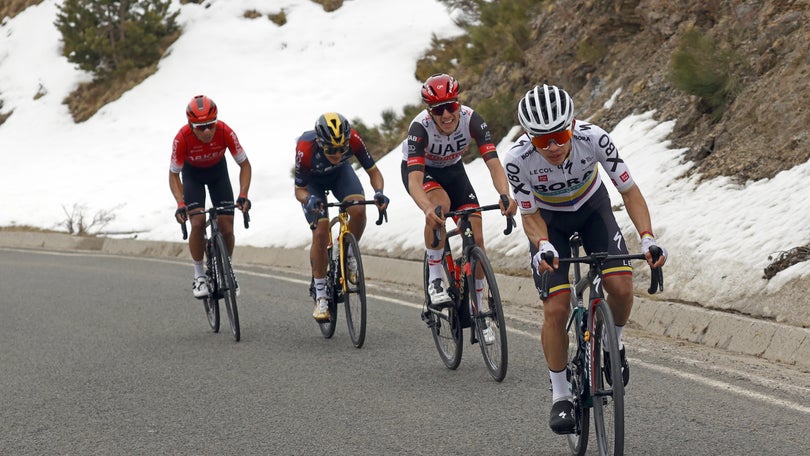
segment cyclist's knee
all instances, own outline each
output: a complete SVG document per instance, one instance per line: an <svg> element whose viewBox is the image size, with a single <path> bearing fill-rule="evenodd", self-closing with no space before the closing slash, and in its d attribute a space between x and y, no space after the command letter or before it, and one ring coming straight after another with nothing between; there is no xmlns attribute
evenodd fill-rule
<svg viewBox="0 0 810 456"><path fill-rule="evenodd" d="M569 294L567 293L562 293L547 299L544 303L544 320L549 323L555 326L563 325L564 326L569 316L569 300L568 302Z"/></svg>
<svg viewBox="0 0 810 456"><path fill-rule="evenodd" d="M632 276L626 275L621 276L605 277L604 286L606 292L611 298L621 302L631 302L633 298L633 291Z"/></svg>
<svg viewBox="0 0 810 456"><path fill-rule="evenodd" d="M347 212L349 213L350 220L359 223L365 223L366 217L366 210L365 206L359 205L360 206L355 206L348 208Z"/></svg>

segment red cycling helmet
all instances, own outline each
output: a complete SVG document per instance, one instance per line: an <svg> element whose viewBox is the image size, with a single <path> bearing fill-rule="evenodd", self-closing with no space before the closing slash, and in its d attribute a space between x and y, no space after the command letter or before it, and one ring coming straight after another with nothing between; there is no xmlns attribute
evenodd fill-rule
<svg viewBox="0 0 810 456"><path fill-rule="evenodd" d="M424 83L421 90L421 95L424 102L430 106L449 102L456 101L461 90L460 85L454 77L446 74L434 74L427 79Z"/></svg>
<svg viewBox="0 0 810 456"><path fill-rule="evenodd" d="M213 100L206 96L202 95L197 95L191 100L187 106L186 113L189 123L196 124L203 124L216 121L218 112L217 107Z"/></svg>

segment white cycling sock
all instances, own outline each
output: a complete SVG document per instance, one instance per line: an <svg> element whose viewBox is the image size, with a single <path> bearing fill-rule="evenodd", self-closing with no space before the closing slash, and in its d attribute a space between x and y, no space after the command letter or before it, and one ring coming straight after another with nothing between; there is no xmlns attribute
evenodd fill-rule
<svg viewBox="0 0 810 456"><path fill-rule="evenodd" d="M195 278L197 277L204 276L205 274L203 263L203 261L193 261L193 263Z"/></svg>
<svg viewBox="0 0 810 456"><path fill-rule="evenodd" d="M559 372L555 372L549 369L549 374L552 386L552 402L556 402L563 399L571 399L572 395L567 378L566 369Z"/></svg>
<svg viewBox="0 0 810 456"><path fill-rule="evenodd" d="M618 348L620 349L623 347L622 336L624 326L620 326L616 325L615 328L617 339ZM603 335L602 340L603 346L607 346L607 332L605 331Z"/></svg>
<svg viewBox="0 0 810 456"><path fill-rule="evenodd" d="M479 309L477 310L482 311L486 310L483 304L483 292L485 284L485 279L475 279L475 292L476 300L478 303Z"/></svg>
<svg viewBox="0 0 810 456"><path fill-rule="evenodd" d="M316 298L326 297L326 280L325 276L324 278L314 278L314 285L316 294Z"/></svg>
<svg viewBox="0 0 810 456"><path fill-rule="evenodd" d="M429 282L433 282L435 279L443 277L443 268L442 263L443 253L443 249L426 249L427 259L428 257L429 273Z"/></svg>

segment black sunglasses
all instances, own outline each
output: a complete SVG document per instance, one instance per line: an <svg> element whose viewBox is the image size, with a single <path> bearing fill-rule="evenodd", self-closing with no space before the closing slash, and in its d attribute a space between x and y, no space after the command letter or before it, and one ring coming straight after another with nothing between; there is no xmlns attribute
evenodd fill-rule
<svg viewBox="0 0 810 456"><path fill-rule="evenodd" d="M347 143L346 145L339 147L333 148L324 146L323 149L325 154L328 155L333 155L344 154L349 150L349 146Z"/></svg>
<svg viewBox="0 0 810 456"><path fill-rule="evenodd" d="M431 113L436 116L442 116L445 110L451 113L455 112L460 108L460 104L456 101L452 102L449 102L431 106L429 108Z"/></svg>

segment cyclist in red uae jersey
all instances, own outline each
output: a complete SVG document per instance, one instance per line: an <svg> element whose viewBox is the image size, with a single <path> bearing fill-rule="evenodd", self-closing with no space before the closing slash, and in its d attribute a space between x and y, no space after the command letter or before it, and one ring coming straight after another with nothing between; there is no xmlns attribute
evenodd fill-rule
<svg viewBox="0 0 810 456"><path fill-rule="evenodd" d="M480 206L479 202L462 162L462 156L471 150L473 140L489 171L493 185L498 193L507 197L509 204L506 208L500 202L502 215L515 215L516 203L509 195L509 186L488 127L483 118L469 106L460 104L458 98L461 88L457 80L448 74L434 74L425 81L421 90L422 100L428 107L416 116L410 124L407 140L403 143L402 178L407 191L425 215L424 239L429 268L428 293L432 304L449 303L450 297L443 282L442 261L444 242L444 219L435 213L435 208L440 205L443 212ZM481 214L471 214L470 220L477 245L484 247ZM438 246L432 248L433 230L436 226L442 230L442 238ZM476 284L477 289L483 287L483 276L480 283Z"/></svg>
<svg viewBox="0 0 810 456"><path fill-rule="evenodd" d="M666 260L667 251L653 264L649 249L656 244L647 203L609 134L596 125L574 119L573 101L567 92L557 87L543 84L528 91L518 104L518 119L525 132L506 154L504 166L520 211L524 231L529 239L532 270L536 286L540 290L540 273L549 270L549 294L543 305L544 314L541 341L552 384L552 406L550 416L550 427L555 433L572 433L575 424L572 397L566 377L567 343L566 325L569 315L570 288L567 263L559 268L559 257L570 257L569 238L576 230L579 234L586 252L607 252L611 254L627 254L627 246L612 211L608 192L600 177L599 166L603 169L621 195L625 208L641 239L641 248L652 268L661 267ZM603 274L607 300L615 320L624 385L629 381L629 368L621 339L623 327L629 319L633 301L632 269L629 260L606 262ZM553 265L547 264L542 258L543 252L553 252ZM609 366L606 352L605 366Z"/></svg>
<svg viewBox="0 0 810 456"><path fill-rule="evenodd" d="M325 206L326 192L330 191L341 202L365 199L363 187L357 175L348 162L351 157L355 157L368 175L374 192L375 205L381 210L386 210L390 199L384 195L384 179L361 137L344 116L334 112L327 112L317 118L314 130L304 132L297 140L295 168L295 197L301 203L307 223L313 226L310 257L316 300L313 316L317 321L326 321L330 319L326 286L326 278L328 262L327 249L330 234L328 210ZM349 229L359 243L366 226L366 205L356 205L348 208L349 220ZM357 274L357 265L354 256L348 256L348 280L354 284Z"/></svg>
<svg viewBox="0 0 810 456"><path fill-rule="evenodd" d="M248 195L252 172L250 163L234 131L224 122L217 119L218 109L213 100L203 95L197 95L188 103L186 111L187 122L176 135L173 142L169 178L170 189L177 203L175 218L179 224L189 220L189 214L204 212L207 186L213 205L220 206L235 204L225 156L228 150L240 168L239 181L239 194L236 204L243 213L249 211L251 204ZM199 299L209 295L203 262L204 246L205 217L198 216L190 218L191 228L188 241L194 269L193 295ZM232 255L235 241L233 230L233 209L218 213L217 222L226 243L229 255Z"/></svg>

